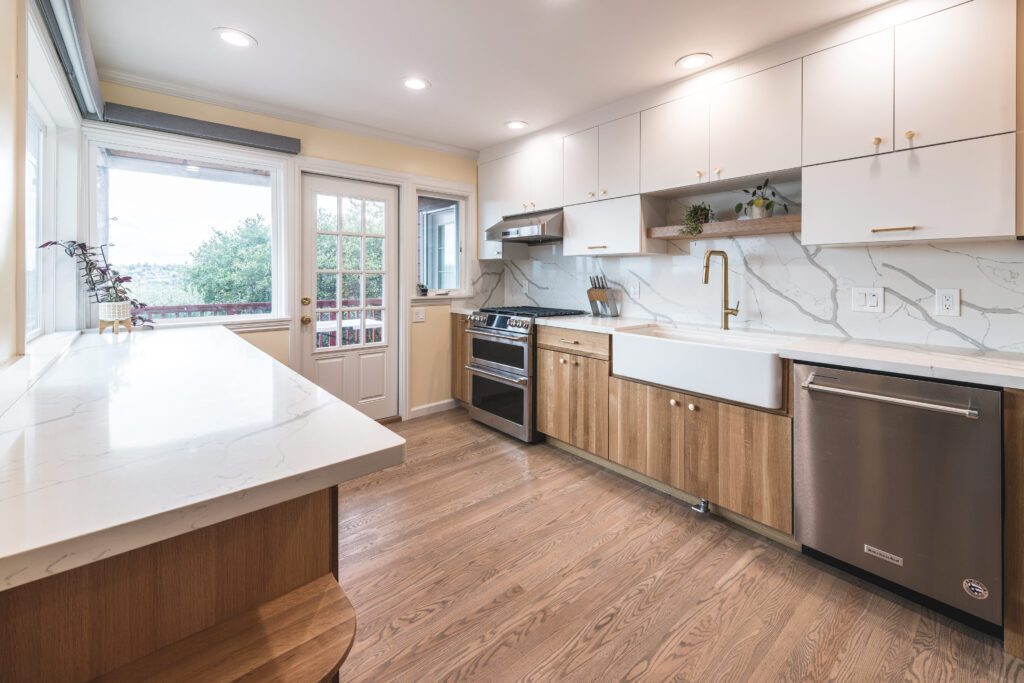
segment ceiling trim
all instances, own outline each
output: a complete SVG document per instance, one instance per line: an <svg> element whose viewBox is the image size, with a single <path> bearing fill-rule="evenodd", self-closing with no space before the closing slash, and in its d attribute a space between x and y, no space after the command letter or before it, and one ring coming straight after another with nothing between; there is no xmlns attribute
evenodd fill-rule
<svg viewBox="0 0 1024 683"><path fill-rule="evenodd" d="M113 69L102 68L98 71L100 80L189 100L332 130L383 140L476 160L479 151L406 135L392 131L354 123L331 117L255 102L249 99L230 96L218 92L186 87Z"/></svg>

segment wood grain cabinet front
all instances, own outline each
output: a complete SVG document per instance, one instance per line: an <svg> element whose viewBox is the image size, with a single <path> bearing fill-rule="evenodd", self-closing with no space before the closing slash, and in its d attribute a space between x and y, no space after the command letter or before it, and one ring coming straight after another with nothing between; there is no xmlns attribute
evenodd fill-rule
<svg viewBox="0 0 1024 683"><path fill-rule="evenodd" d="M468 325L468 315L452 313L451 318L452 353L451 364L451 373L452 397L465 403L469 403L471 398L471 375L465 368L469 361L470 347L466 332Z"/></svg>
<svg viewBox="0 0 1024 683"><path fill-rule="evenodd" d="M602 457L608 457L608 398L609 362L605 360L540 348L537 352L536 376L537 386L536 418L538 431L550 437Z"/></svg>

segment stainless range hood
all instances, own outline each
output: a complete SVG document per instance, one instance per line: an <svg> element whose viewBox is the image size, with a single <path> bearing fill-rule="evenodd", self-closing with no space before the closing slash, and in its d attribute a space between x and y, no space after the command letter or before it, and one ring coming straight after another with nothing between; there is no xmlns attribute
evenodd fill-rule
<svg viewBox="0 0 1024 683"><path fill-rule="evenodd" d="M550 242L561 241L563 237L563 213L562 209L559 209L509 216L485 231L485 239L489 241L497 241L536 244Z"/></svg>

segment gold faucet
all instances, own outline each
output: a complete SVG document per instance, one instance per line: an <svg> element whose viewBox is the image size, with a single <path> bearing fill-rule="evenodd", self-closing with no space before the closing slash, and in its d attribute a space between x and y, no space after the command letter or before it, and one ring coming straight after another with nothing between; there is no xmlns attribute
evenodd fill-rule
<svg viewBox="0 0 1024 683"><path fill-rule="evenodd" d="M736 316L739 312L739 301L733 309L728 306L729 297L728 270L728 256L726 252L719 250L710 250L705 253L703 272L703 284L709 284L710 263L712 256L721 256L723 263L722 311L721 329L725 330L729 330L729 316Z"/></svg>

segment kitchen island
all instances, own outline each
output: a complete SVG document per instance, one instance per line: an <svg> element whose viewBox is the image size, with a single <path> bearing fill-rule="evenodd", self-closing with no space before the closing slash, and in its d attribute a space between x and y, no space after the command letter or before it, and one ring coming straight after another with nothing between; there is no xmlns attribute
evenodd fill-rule
<svg viewBox="0 0 1024 683"><path fill-rule="evenodd" d="M105 675L127 679L143 676L148 662L166 672L170 656L201 661L204 656L254 667L290 653L295 662L336 669L350 644L355 625L350 606L337 584L337 488L338 483L403 462L405 440L275 361L225 328L212 326L137 332L129 335L84 334L0 416L0 680L86 680ZM311 645L299 635L314 632L317 624L322 630ZM274 627L283 640L275 640L271 617L285 620ZM220 653L209 654L211 638L220 643Z"/></svg>

